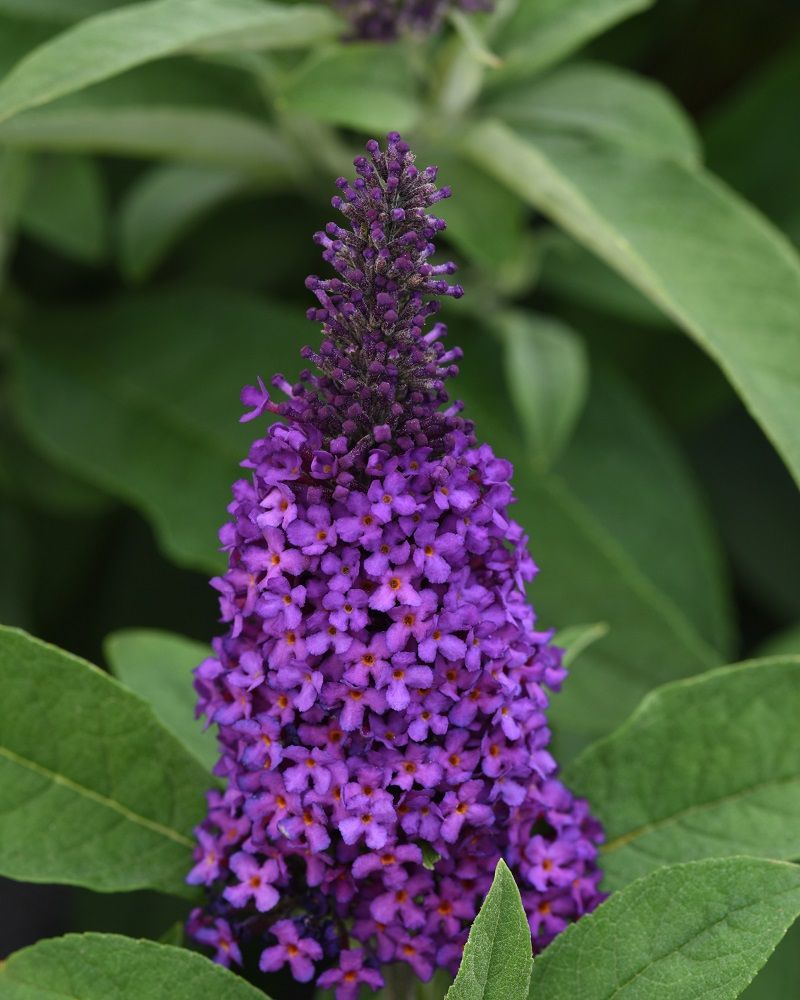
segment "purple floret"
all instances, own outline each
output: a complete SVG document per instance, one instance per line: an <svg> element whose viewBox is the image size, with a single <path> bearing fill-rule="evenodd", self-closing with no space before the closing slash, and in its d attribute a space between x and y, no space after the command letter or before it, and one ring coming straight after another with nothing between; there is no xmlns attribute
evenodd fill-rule
<svg viewBox="0 0 800 1000"><path fill-rule="evenodd" d="M537 951L601 900L597 851L603 832L584 801L575 798L557 779L545 714L550 691L558 690L566 673L550 632L539 632L523 586L537 573L523 531L510 517L512 466L479 441L444 388L461 352L444 348L442 323L428 324L442 295L460 296L451 264L433 264L434 238L445 226L428 210L450 192L435 186L435 169L418 170L406 143L392 133L384 150L371 141L351 183L340 179L334 205L345 218L315 237L338 276L307 281L320 303L309 313L323 328L322 346L302 353L315 366L292 385L281 375L272 381L287 397L275 402L263 383L242 393L245 405L280 418L252 446L220 536L230 558L227 574L214 581L227 633L214 641L214 655L195 671L200 712L218 726L222 756L215 770L226 786L211 792L189 881L207 886L210 904L192 914L190 931L223 961L239 961L239 947L253 941L261 950L262 969L289 966L299 980L335 987L339 1000L356 997L359 985L381 986L380 966L404 961L423 979L440 966L456 972L469 928L501 857L510 865L519 885Z"/></svg>
<svg viewBox="0 0 800 1000"><path fill-rule="evenodd" d="M460 10L470 12L491 10L493 0L328 0L331 4L345 16L351 26L352 37L366 40L389 41L403 35L428 35L437 29L450 10Z"/></svg>

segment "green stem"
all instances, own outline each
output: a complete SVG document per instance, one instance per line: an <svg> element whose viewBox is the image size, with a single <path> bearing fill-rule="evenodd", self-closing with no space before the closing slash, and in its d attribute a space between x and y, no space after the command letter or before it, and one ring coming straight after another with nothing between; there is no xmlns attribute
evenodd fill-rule
<svg viewBox="0 0 800 1000"><path fill-rule="evenodd" d="M419 981L410 967L405 963L396 963L381 969L386 985L381 994L382 1000L417 1000Z"/></svg>

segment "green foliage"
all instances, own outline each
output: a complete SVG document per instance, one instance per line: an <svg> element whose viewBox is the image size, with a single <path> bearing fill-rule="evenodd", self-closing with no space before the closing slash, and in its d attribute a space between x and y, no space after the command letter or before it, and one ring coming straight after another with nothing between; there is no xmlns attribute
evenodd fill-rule
<svg viewBox="0 0 800 1000"><path fill-rule="evenodd" d="M147 62L190 49L212 51L242 48L278 49L304 46L314 39L329 36L336 31L337 21L323 9L309 5L288 6L263 0L151 0L100 14L68 29L29 54L9 73L0 85L0 122L28 108L36 107Z"/></svg>
<svg viewBox="0 0 800 1000"><path fill-rule="evenodd" d="M712 177L673 159L631 155L612 144L530 130L514 130L498 121L478 126L467 142L475 159L609 263L688 331L716 360L786 462L796 479L800 480L800 438L794 416L800 403L800 340L795 336L800 304L800 266L793 250L782 236Z"/></svg>
<svg viewBox="0 0 800 1000"><path fill-rule="evenodd" d="M631 718L613 735L591 747L567 769L565 780L581 794L588 795L607 829L602 861L608 889L615 889L660 865L701 858L745 854L777 859L800 858L800 731L794 721L800 716L800 657L757 661L723 669L661 688L648 696Z"/></svg>
<svg viewBox="0 0 800 1000"><path fill-rule="evenodd" d="M0 673L3 698L0 707L0 874L21 880L82 885L100 891L119 891L149 887L184 896L189 891L184 880L191 855L191 829L203 813L203 794L209 782L204 768L162 727L145 703L89 664L14 629L0 628Z"/></svg>
<svg viewBox="0 0 800 1000"><path fill-rule="evenodd" d="M741 857L700 861L660 869L615 893L605 904L561 935L534 964L530 1000L702 1000L733 1000L748 985L800 911L800 870L793 865Z"/></svg>
<svg viewBox="0 0 800 1000"><path fill-rule="evenodd" d="M109 306L36 317L17 347L17 396L20 417L28 433L57 463L64 464L105 489L142 507L153 519L164 548L182 563L213 572L223 565L214 534L221 523L238 463L245 457L253 430L237 425L241 409L237 388L280 369L292 375L299 369L297 353L309 332L301 310L290 310L237 294L195 290L175 290L112 302ZM159 357L159 370L153 370L152 357ZM227 331L224 344L219 340L219 330Z"/></svg>
<svg viewBox="0 0 800 1000"><path fill-rule="evenodd" d="M106 934L85 934L45 940L14 954L0 968L0 991L5 1000L150 1000L195 1000L199 997L212 997L216 1000L265 1000L265 994L251 986L233 973L197 954L164 944Z"/></svg>
<svg viewBox="0 0 800 1000"><path fill-rule="evenodd" d="M105 643L105 654L114 675L127 687L149 703L159 719L210 772L219 755L213 729L204 730L194 714L195 695L190 672L211 653L209 647L177 635L155 630L129 629L109 635Z"/></svg>
<svg viewBox="0 0 800 1000"><path fill-rule="evenodd" d="M523 1000L527 995L532 967L531 935L519 892L512 875L504 861L500 859L496 869L493 884L472 926L456 980L447 992L446 1000Z"/></svg>

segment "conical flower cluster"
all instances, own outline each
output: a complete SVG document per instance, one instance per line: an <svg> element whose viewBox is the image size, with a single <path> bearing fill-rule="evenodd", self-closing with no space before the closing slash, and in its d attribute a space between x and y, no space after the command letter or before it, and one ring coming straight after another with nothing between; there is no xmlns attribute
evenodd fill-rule
<svg viewBox="0 0 800 1000"><path fill-rule="evenodd" d="M450 192L436 187L436 169L418 170L408 146L394 133L383 151L374 140L355 162L356 180L339 179L334 205L344 218L315 236L336 277L307 279L318 304L308 315L323 326L322 346L302 352L315 369L302 372L296 385L278 375L272 382L287 398L275 402L263 384L243 391L251 420L269 412L279 417L252 446L220 536L229 556L229 571L215 582L227 631L195 674L201 712L220 729L222 791L211 791L190 881L208 886L210 905L192 915L189 928L197 939L214 946L220 962L240 961L242 944L257 943L264 971L288 965L296 979L336 988L338 1000L354 1000L361 983L380 988L382 966L403 961L425 980L440 966L456 971L468 930L502 856L518 880L537 950L599 901L597 851L602 832L586 806L557 780L546 717L548 696L565 678L560 652L537 626L523 587L536 574L522 529L510 517L512 466L479 442L444 388L461 352L443 347L444 325L428 326L442 296L461 296L452 264L432 264L435 236L445 225L428 210Z"/></svg>
<svg viewBox="0 0 800 1000"><path fill-rule="evenodd" d="M388 41L407 34L424 35L435 31L450 10L461 10L471 12L491 9L492 0L331 0L333 6L345 16L350 24L353 37L363 39Z"/></svg>

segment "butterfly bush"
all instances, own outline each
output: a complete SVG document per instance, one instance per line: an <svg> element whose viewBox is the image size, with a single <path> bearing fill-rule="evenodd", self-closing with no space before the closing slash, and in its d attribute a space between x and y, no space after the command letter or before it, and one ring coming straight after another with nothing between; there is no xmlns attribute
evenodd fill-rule
<svg viewBox="0 0 800 1000"><path fill-rule="evenodd" d="M437 29L449 10L462 10L470 12L491 9L491 0L330 0L335 8L342 12L351 26L353 38L388 41L405 34L427 34Z"/></svg>
<svg viewBox="0 0 800 1000"><path fill-rule="evenodd" d="M356 180L339 179L333 204L344 219L314 236L336 276L306 280L318 303L308 315L323 326L322 345L302 352L310 367L294 385L279 375L271 381L286 397L276 401L262 383L242 391L248 419L278 417L251 448L220 536L230 561L226 575L214 580L227 630L195 673L200 712L218 726L222 756L215 769L225 788L211 791L189 881L207 886L209 903L191 914L189 930L225 964L241 961L241 947L256 945L265 972L287 966L297 980L335 988L338 1000L354 1000L361 984L380 989L382 965L406 962L425 981L438 966L456 972L470 925L502 856L515 873L537 950L600 901L597 853L602 831L587 807L557 780L546 716L549 691L557 691L565 676L561 652L538 627L524 588L536 573L523 530L510 516L512 466L479 440L445 390L461 351L444 347L445 325L430 322L442 296L461 297L452 263L433 264L434 239L445 223L427 211L451 193L435 184L436 168L418 169L407 144L392 133L384 150L373 140L355 162Z"/></svg>

